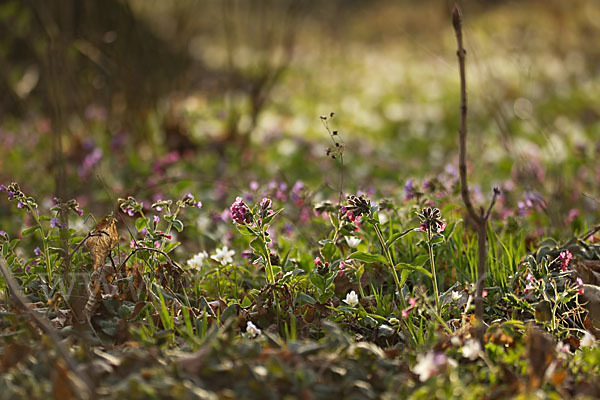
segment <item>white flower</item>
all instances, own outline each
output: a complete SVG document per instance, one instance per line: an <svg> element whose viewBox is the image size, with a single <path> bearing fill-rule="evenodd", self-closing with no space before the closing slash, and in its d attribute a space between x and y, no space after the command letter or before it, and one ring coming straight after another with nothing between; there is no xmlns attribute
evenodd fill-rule
<svg viewBox="0 0 600 400"><path fill-rule="evenodd" d="M187 262L190 268L197 270L201 270L200 269L203 263L209 256L206 251L203 251L195 255L190 259Z"/></svg>
<svg viewBox="0 0 600 400"><path fill-rule="evenodd" d="M260 329L250 321L248 321L246 327L246 333L250 334L253 337L255 337L261 334L261 329Z"/></svg>
<svg viewBox="0 0 600 400"><path fill-rule="evenodd" d="M462 350L463 356L471 360L474 360L478 358L481 351L481 347L480 343L476 340L472 339L468 339L465 343L462 348Z"/></svg>
<svg viewBox="0 0 600 400"><path fill-rule="evenodd" d="M217 248L215 254L211 256L211 259L221 263L221 265L226 265L230 264L234 261L233 260L232 256L236 253L235 252L234 250L229 250L227 246L222 247L224 248Z"/></svg>
<svg viewBox="0 0 600 400"><path fill-rule="evenodd" d="M346 297L343 301L344 302L349 305L349 306L354 307L358 304L359 300L358 296L353 289L352 291L348 293Z"/></svg>
<svg viewBox="0 0 600 400"><path fill-rule="evenodd" d="M596 338L592 334L587 331L585 331L584 335L580 342L580 346L582 347L586 347L593 346L595 343Z"/></svg>
<svg viewBox="0 0 600 400"><path fill-rule="evenodd" d="M413 372L418 375L421 382L425 381L435 374L437 370L437 367L435 361L435 357L433 352L429 352L424 357L421 353L417 357L417 363L414 368Z"/></svg>
<svg viewBox="0 0 600 400"><path fill-rule="evenodd" d="M386 224L389 220L389 218L387 214L383 213L379 213L378 216L379 221L381 225L382 225Z"/></svg>
<svg viewBox="0 0 600 400"><path fill-rule="evenodd" d="M361 240L360 238L353 236L346 236L344 237L346 241L346 242L350 248L355 248L360 244Z"/></svg>
<svg viewBox="0 0 600 400"><path fill-rule="evenodd" d="M451 294L452 301L458 301L462 296L461 292L456 291L452 291Z"/></svg>

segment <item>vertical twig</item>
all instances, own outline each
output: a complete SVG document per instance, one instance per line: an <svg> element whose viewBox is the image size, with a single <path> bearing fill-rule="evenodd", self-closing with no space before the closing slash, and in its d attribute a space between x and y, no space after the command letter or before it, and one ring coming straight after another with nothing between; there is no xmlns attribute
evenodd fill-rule
<svg viewBox="0 0 600 400"><path fill-rule="evenodd" d="M462 26L462 13L458 3L455 3L452 15L453 26L455 31L458 49L457 54L459 63L460 79L460 94L461 98L460 105L459 146L459 170L461 189L461 196L467 210L469 217L475 224L478 237L478 255L477 278L475 305L475 315L478 325L477 332L480 340L484 339L482 326L483 318L483 290L485 279L487 252L486 244L487 240L487 231L488 221L493 207L500 192L498 188L494 188L493 197L486 213L482 207L479 213L476 212L470 197L468 186L466 161L467 115L467 102L465 65L466 53L463 45Z"/></svg>

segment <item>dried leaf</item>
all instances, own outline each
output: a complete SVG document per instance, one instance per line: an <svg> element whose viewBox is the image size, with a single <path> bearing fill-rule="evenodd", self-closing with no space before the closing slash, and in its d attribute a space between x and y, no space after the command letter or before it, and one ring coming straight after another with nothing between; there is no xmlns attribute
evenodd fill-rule
<svg viewBox="0 0 600 400"><path fill-rule="evenodd" d="M533 327L529 329L527 338L529 353L529 389L533 390L538 388L542 385L546 370L555 357L554 350L553 341L546 336L542 331L537 328Z"/></svg>
<svg viewBox="0 0 600 400"><path fill-rule="evenodd" d="M60 362L57 362L54 369L53 395L53 399L58 400L69 400L75 397L71 386L67 368Z"/></svg>
<svg viewBox="0 0 600 400"><path fill-rule="evenodd" d="M94 270L98 269L104 262L109 255L113 248L117 245L119 238L116 226L116 219L110 215L109 215L100 222L92 231L92 236L86 242L87 247L89 250L94 262L93 266Z"/></svg>

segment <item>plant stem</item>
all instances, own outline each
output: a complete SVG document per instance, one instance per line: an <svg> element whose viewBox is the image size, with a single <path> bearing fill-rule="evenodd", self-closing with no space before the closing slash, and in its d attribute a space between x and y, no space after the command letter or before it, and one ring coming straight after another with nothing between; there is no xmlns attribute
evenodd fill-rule
<svg viewBox="0 0 600 400"><path fill-rule="evenodd" d="M261 227L261 238L264 244L265 260L265 266L267 274L267 279L270 284L274 284L276 282L275 281L272 264L270 258L270 253L266 239L267 239L263 229Z"/></svg>
<svg viewBox="0 0 600 400"><path fill-rule="evenodd" d="M27 206L35 222L38 227L42 241L44 256L45 256L46 266L48 278L48 285L51 285L52 279L52 275L51 266L48 248L47 238L43 230L38 216L35 210L29 205Z"/></svg>
<svg viewBox="0 0 600 400"><path fill-rule="evenodd" d="M405 307L405 303L401 291L401 285L396 271L394 262L393 262L391 254L385 243L381 230L377 223L374 223L373 225L379 240L385 257L388 263L388 266L392 273L396 287L396 290L401 300L403 307Z"/></svg>
<svg viewBox="0 0 600 400"><path fill-rule="evenodd" d="M439 300L439 291L438 287L436 270L435 265L433 247L431 242L432 240L432 236L430 227L427 227L428 245L429 255L431 267L431 271L433 278L433 284L435 300L436 309L436 313L440 313Z"/></svg>

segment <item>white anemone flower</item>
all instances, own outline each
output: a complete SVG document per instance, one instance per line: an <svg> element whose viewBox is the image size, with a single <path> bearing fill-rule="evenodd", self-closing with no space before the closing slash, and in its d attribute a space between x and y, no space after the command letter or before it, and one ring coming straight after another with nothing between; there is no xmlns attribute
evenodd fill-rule
<svg viewBox="0 0 600 400"><path fill-rule="evenodd" d="M345 236L344 238L346 242L350 248L355 248L360 244L361 240L360 238L353 236Z"/></svg>
<svg viewBox="0 0 600 400"><path fill-rule="evenodd" d="M421 382L424 382L434 375L437 371L437 366L435 360L435 356L433 352L430 352L425 355L419 354L417 357L417 363L414 368L413 372L418 375Z"/></svg>
<svg viewBox="0 0 600 400"><path fill-rule="evenodd" d="M462 350L463 356L471 360L474 360L478 358L481 352L481 347L480 343L476 340L472 339L468 339L465 343L462 348Z"/></svg>
<svg viewBox="0 0 600 400"><path fill-rule="evenodd" d="M596 340L595 336L590 333L587 330L584 334L584 335L580 342L580 346L583 347L589 347L594 345Z"/></svg>
<svg viewBox="0 0 600 400"><path fill-rule="evenodd" d="M248 321L246 327L246 333L247 333L253 337L255 337L261 334L262 331L255 325L250 321Z"/></svg>
<svg viewBox="0 0 600 400"><path fill-rule="evenodd" d="M217 248L214 255L211 255L211 259L212 259L220 263L224 266L233 263L233 258L231 257L235 254L235 250L229 250L227 246L223 246L222 248Z"/></svg>
<svg viewBox="0 0 600 400"><path fill-rule="evenodd" d="M349 306L354 307L358 304L359 300L358 296L354 290L352 290L352 291L348 293L346 297L343 301L344 302L349 305Z"/></svg>
<svg viewBox="0 0 600 400"><path fill-rule="evenodd" d="M190 259L187 262L190 268L197 270L200 270L205 260L208 259L209 255L206 251L203 251L195 255Z"/></svg>

